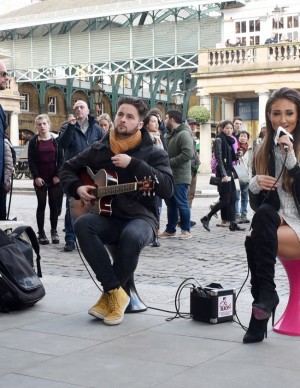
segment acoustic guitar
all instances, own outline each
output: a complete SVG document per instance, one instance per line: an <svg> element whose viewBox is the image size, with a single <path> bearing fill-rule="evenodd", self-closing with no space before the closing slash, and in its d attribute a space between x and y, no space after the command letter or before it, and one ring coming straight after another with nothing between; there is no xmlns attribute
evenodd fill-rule
<svg viewBox="0 0 300 388"><path fill-rule="evenodd" d="M150 177L142 181L122 184L118 184L118 177L116 172L111 170L101 169L95 175L89 167L86 167L86 170L78 175L83 185L90 185L96 187L89 193L97 198L93 201L88 203L83 202L81 199L77 200L74 198L70 198L70 209L71 215L74 220L84 214L89 212L98 213L104 216L110 216L112 213L111 202L115 196L121 193L125 193L139 190L144 195L150 195L154 188L154 180Z"/></svg>

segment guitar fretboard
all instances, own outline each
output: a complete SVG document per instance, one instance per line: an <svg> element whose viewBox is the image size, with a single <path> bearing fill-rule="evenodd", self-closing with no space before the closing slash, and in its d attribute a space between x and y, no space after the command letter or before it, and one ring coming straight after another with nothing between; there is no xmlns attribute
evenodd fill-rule
<svg viewBox="0 0 300 388"><path fill-rule="evenodd" d="M137 182L133 182L135 183L129 183L125 184L115 185L104 187L97 188L97 198L101 198L106 196L110 196L137 190Z"/></svg>

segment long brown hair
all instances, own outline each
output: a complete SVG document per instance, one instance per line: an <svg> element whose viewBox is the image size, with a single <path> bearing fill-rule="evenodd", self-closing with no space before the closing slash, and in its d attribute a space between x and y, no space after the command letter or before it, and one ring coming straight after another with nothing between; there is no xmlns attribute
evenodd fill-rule
<svg viewBox="0 0 300 388"><path fill-rule="evenodd" d="M267 102L265 111L266 121L266 126L267 130L263 140L255 152L253 163L256 174L267 175L269 174L270 151L274 145L274 138L275 130L272 126L269 116L273 105L278 99L286 99L294 103L297 109L298 119L293 133L295 154L298 161L300 160L300 122L299 124L300 116L300 93L294 89L284 87L273 92ZM287 169L284 168L282 183L283 189L288 192L291 192L293 179L288 173Z"/></svg>

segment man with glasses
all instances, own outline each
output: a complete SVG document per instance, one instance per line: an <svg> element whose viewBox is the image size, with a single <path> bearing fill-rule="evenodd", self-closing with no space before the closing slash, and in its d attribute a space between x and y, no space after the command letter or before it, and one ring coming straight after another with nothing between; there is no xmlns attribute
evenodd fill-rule
<svg viewBox="0 0 300 388"><path fill-rule="evenodd" d="M0 212L6 215L6 192L4 188L4 160L5 156L4 149L4 143L5 131L7 127L6 116L0 103ZM0 62L0 91L6 89L8 79L9 79L6 66L3 62Z"/></svg>
<svg viewBox="0 0 300 388"><path fill-rule="evenodd" d="M103 129L98 124L94 116L90 115L87 103L79 99L74 105L75 115L70 114L68 118L68 123L61 128L61 130L58 142L59 146L64 149L65 160L68 160L77 155L89 147L95 142L101 140L104 134ZM69 252L73 251L75 248L75 235L73 229L73 223L70 212L70 198L67 194L66 204L65 225L65 243L64 251Z"/></svg>

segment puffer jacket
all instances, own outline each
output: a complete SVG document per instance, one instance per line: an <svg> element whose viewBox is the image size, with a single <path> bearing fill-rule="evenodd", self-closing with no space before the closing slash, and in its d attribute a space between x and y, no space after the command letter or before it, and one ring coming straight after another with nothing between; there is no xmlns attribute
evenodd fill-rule
<svg viewBox="0 0 300 388"><path fill-rule="evenodd" d="M170 133L166 135L166 137L168 144L168 152L170 160L170 164L173 172L174 180L176 184L186 184L190 185L191 181L191 160L194 154L193 137L192 132L190 128L187 124L181 124L175 129Z"/></svg>
<svg viewBox="0 0 300 388"><path fill-rule="evenodd" d="M97 141L101 140L104 135L104 131L97 123L94 116L88 114L88 120L89 126L85 134L81 130L79 125L77 122L73 125L69 123L62 127L60 133L58 140L58 144L64 151L65 161L75 156L90 146Z"/></svg>

